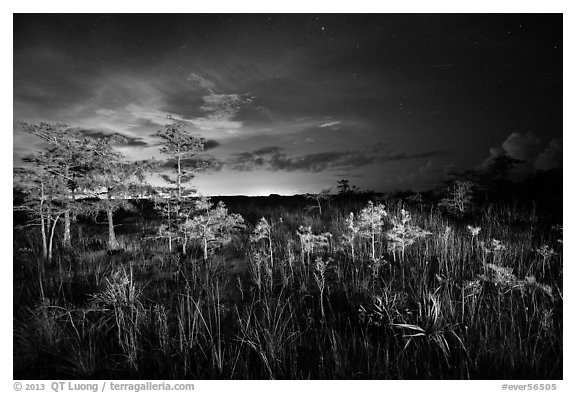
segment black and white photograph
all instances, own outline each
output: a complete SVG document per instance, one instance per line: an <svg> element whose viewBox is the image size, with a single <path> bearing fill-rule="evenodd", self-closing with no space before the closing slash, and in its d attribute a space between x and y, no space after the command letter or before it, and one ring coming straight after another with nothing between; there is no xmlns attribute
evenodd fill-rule
<svg viewBox="0 0 576 393"><path fill-rule="evenodd" d="M183 381L214 380L523 380L543 382L527 390L555 390L564 377L563 34L563 13L368 13L298 12L228 13L224 6L219 13L75 13L13 13L12 136L12 240L5 247L12 247L12 326L12 379L75 381L58 391L80 391L80 381L182 381L180 390L193 391ZM25 390L54 390L54 385L23 385Z"/></svg>

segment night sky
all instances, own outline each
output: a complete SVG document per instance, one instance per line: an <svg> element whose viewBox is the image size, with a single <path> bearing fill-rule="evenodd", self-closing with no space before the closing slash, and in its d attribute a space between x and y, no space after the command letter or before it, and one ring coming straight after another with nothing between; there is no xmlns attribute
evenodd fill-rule
<svg viewBox="0 0 576 393"><path fill-rule="evenodd" d="M119 132L129 137L129 143L121 149L130 159L161 158L155 133L168 122L167 115L188 121L193 132L208 139L204 156L221 162L219 168L198 176L192 183L203 195L236 194L259 195L312 192L335 186L338 179L346 178L361 188L382 191L398 189L428 190L443 181L447 172L486 167L494 157L506 153L525 162L519 170L528 174L562 165L562 15L435 14L309 15L14 15L14 121L60 121L94 136ZM40 144L32 136L24 135L14 127L14 166L22 165L21 157L34 151Z"/></svg>

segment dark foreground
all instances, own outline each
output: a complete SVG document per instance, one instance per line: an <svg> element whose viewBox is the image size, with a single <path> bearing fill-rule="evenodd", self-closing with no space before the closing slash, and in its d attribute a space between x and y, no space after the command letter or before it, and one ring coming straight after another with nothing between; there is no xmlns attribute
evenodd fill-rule
<svg viewBox="0 0 576 393"><path fill-rule="evenodd" d="M506 204L487 204L460 218L446 214L432 204L385 201L386 214L370 234L355 233L346 220L368 206L366 198L328 203L322 210L304 210L306 202L286 199L267 203L253 199L226 200L229 210L243 215L247 228L204 261L201 246L192 241L184 254L178 245L170 253L167 240L155 237L160 222L146 210L123 216L116 230L122 251L106 251L106 228L83 221L73 226L73 248L57 247L51 265L43 263L39 236L32 228L14 229L14 379L237 379L331 379L335 378L358 379L562 379L562 241L561 222L529 207ZM270 237L250 237L261 216L270 224Z"/></svg>

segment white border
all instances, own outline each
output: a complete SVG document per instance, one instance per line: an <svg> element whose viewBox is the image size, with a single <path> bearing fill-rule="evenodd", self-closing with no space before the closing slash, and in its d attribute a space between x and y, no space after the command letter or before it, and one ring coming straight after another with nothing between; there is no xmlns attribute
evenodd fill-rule
<svg viewBox="0 0 576 393"><path fill-rule="evenodd" d="M0 388L7 392L13 391L12 370L12 306L12 259L8 250L12 250L12 205L11 196L12 138L12 126L7 119L12 119L13 85L11 68L13 64L12 42L13 38L12 13L54 13L105 12L128 13L143 12L148 13L253 12L342 13L377 12L394 13L412 12L423 13L481 13L488 12L564 13L564 128L569 131L564 135L565 160L564 165L564 200L569 202L565 204L564 224L565 270L564 337L564 381L558 381L558 391L576 391L573 362L574 344L574 295L570 284L574 277L574 231L575 207L570 203L575 197L572 176L575 167L574 142L574 121L571 115L574 111L574 78L571 71L576 69L574 58L574 1L544 1L540 0L520 1L486 0L476 2L436 0L426 1L381 1L377 5L375 0L336 1L317 1L293 0L279 5L269 1L241 1L223 0L212 2L166 0L144 4L135 1L104 0L90 3L69 0L65 1L6 1L2 3L0 34L4 51L9 53L2 63L2 104L4 132L9 136L2 138L0 159L2 163L0 174L2 206L2 247L5 257L0 261L3 265L1 303L6 314L4 323L0 324L2 343ZM497 392L505 381L286 381L282 382L252 381L196 381L196 391L207 392L216 390L242 392L269 391L270 388L288 391L300 390L317 392L328 388L331 392L370 391L412 391Z"/></svg>

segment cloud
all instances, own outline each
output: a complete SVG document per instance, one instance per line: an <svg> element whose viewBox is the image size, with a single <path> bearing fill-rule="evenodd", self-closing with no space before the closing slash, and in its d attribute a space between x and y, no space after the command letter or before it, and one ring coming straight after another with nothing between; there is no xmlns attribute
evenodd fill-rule
<svg viewBox="0 0 576 393"><path fill-rule="evenodd" d="M90 61L76 58L58 50L32 48L14 53L19 66L14 78L14 118L34 122L40 121L61 122L85 129L117 130L134 138L140 138L152 145L149 135L169 122L168 116L188 122L198 133L211 133L210 138L223 139L238 132L243 126L243 122L234 120L240 111L251 106L253 96L244 92L243 87L231 85L219 77L219 71L212 74L193 65L187 65L184 73L170 62L155 63L155 70L111 68L104 73L94 67ZM128 141L133 146L140 146L138 139ZM39 73L37 64L46 64ZM208 148L217 147L209 144Z"/></svg>
<svg viewBox="0 0 576 393"><path fill-rule="evenodd" d="M349 173L337 173L339 174L335 174L334 176L339 179L356 178L361 178L365 176L363 174Z"/></svg>
<svg viewBox="0 0 576 393"><path fill-rule="evenodd" d="M341 121L333 121L325 123L324 123L318 126L319 127L324 128L329 127L333 127L338 125L341 124Z"/></svg>
<svg viewBox="0 0 576 393"><path fill-rule="evenodd" d="M421 166L418 170L418 174L422 176L425 176L431 173L433 166L432 161L429 160L425 165Z"/></svg>
<svg viewBox="0 0 576 393"><path fill-rule="evenodd" d="M396 175L394 179L397 183L402 184L423 182L421 181L425 180L430 180L434 171L438 169L434 167L432 161L428 160L424 165L420 166L414 171L410 173L406 174L400 174Z"/></svg>
<svg viewBox="0 0 576 393"><path fill-rule="evenodd" d="M524 134L518 132L514 132L503 142L502 147L510 157L520 160L525 161L533 160L538 153L541 140L531 132Z"/></svg>
<svg viewBox="0 0 576 393"><path fill-rule="evenodd" d="M201 172L214 171L220 171L222 168L222 163L214 157L209 155L198 155L196 156L182 159L180 162L181 167L186 171L195 171L199 173ZM161 162L158 169L165 170L172 170L178 168L177 160L173 158L169 158Z"/></svg>
<svg viewBox="0 0 576 393"><path fill-rule="evenodd" d="M210 150L220 146L220 143L218 141L212 140L205 140L204 145L204 151Z"/></svg>
<svg viewBox="0 0 576 393"><path fill-rule="evenodd" d="M229 94L216 94L212 93L203 97L204 105L200 108L208 112L208 118L218 120L231 120L243 106L251 105L252 99L249 95Z"/></svg>
<svg viewBox="0 0 576 393"><path fill-rule="evenodd" d="M483 161L478 167L480 168L478 169L486 169L490 167L495 161L495 159L501 156L506 154L506 151L501 147L493 147L489 148L489 156L485 159Z"/></svg>
<svg viewBox="0 0 576 393"><path fill-rule="evenodd" d="M429 151L414 153L400 153L388 150L384 151L381 145L365 150L331 151L295 156L289 156L284 148L277 146L269 146L249 152L235 153L226 163L229 168L236 171L266 170L273 171L283 171L290 172L294 171L317 172L334 169L341 170L347 170L374 164L396 161L431 157L446 154L440 151Z"/></svg>
<svg viewBox="0 0 576 393"><path fill-rule="evenodd" d="M414 153L398 152L390 151L386 153L379 157L378 162L386 162L406 160L414 159L427 158L446 155L446 152L438 150L429 150L431 151L426 151Z"/></svg>
<svg viewBox="0 0 576 393"><path fill-rule="evenodd" d="M562 138L553 140L542 150L542 140L531 132L525 133L514 132L508 136L501 146L497 147L493 147L489 149L489 155L477 168L484 170L490 167L498 157L505 155L518 160L522 161L513 172L516 176L521 175L526 175L532 173L536 170L546 170L562 166Z"/></svg>
<svg viewBox="0 0 576 393"><path fill-rule="evenodd" d="M297 157L291 157L287 155L284 148L276 146L265 147L251 152L245 152L237 153L226 163L232 170L239 171L249 171L259 169L274 171L303 171L318 172L326 169L329 167L342 166L342 160L347 158L354 153L350 152L335 152L337 151L310 154Z"/></svg>
<svg viewBox="0 0 576 393"><path fill-rule="evenodd" d="M178 92L178 97L170 103L182 109L182 103L188 103L197 107L195 108L185 108L186 112L201 110L205 112L206 116L196 116L196 118L204 118L217 121L228 120L232 120L238 113L242 109L251 105L253 101L253 97L249 94L227 93L218 92L218 87L216 83L196 73L192 72L186 77L186 81L190 83L188 85L193 91L188 89ZM200 102L196 101L200 92Z"/></svg>
<svg viewBox="0 0 576 393"><path fill-rule="evenodd" d="M95 111L95 113L100 115L107 116L112 116L117 113L113 110L107 109L99 109Z"/></svg>
<svg viewBox="0 0 576 393"><path fill-rule="evenodd" d="M294 145L298 145L312 143L316 141L316 139L312 137L306 137L303 139L297 139L291 143Z"/></svg>
<svg viewBox="0 0 576 393"><path fill-rule="evenodd" d="M546 171L555 168L562 167L563 153L563 138L561 138L552 140L549 144L544 150L539 153L534 163L534 167L538 170Z"/></svg>
<svg viewBox="0 0 576 393"><path fill-rule="evenodd" d="M187 81L192 83L196 85L200 88L206 90L211 93L213 93L215 87L216 87L214 83L194 73L190 73L186 79Z"/></svg>
<svg viewBox="0 0 576 393"><path fill-rule="evenodd" d="M277 146L271 146L269 147L264 147L259 149L252 152L252 154L260 156L260 155L275 154L279 154L285 149Z"/></svg>

